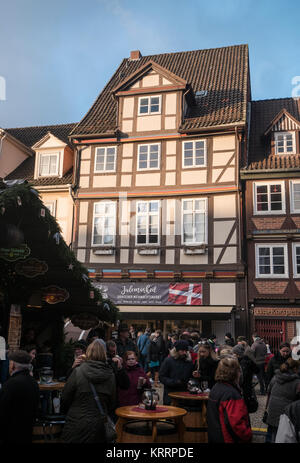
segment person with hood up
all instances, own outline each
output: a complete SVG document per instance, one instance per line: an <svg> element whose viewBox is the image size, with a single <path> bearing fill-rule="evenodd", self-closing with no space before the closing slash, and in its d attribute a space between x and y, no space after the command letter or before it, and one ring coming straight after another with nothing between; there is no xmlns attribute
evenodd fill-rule
<svg viewBox="0 0 300 463"><path fill-rule="evenodd" d="M137 405L141 402L142 394L144 388L151 388L151 384L143 369L138 362L137 359L136 353L132 351L127 351L124 355L123 360L125 367L125 369L129 379L129 388L125 390L125 389L118 388L118 402L120 407L125 406L133 405Z"/></svg>
<svg viewBox="0 0 300 463"><path fill-rule="evenodd" d="M265 365L265 360L267 353L267 349L266 345L262 339L255 333L254 333L252 337L254 342L251 346L251 350L252 350L254 355L255 361L259 369L259 371L257 375L259 381L260 387L260 394L265 396L266 390Z"/></svg>
<svg viewBox="0 0 300 463"><path fill-rule="evenodd" d="M62 392L61 403L61 412L67 415L62 435L62 441L65 443L105 443L105 435L103 419L97 406L95 398L90 385L92 383L100 400L103 409L106 414L112 415L115 408L116 398L116 392L115 375L113 370L107 362L106 353L102 343L97 339L88 346L86 353L86 360L73 370Z"/></svg>
<svg viewBox="0 0 300 463"><path fill-rule="evenodd" d="M174 348L170 352L170 356L164 359L159 372L159 376L160 382L164 385L163 404L167 405L171 405L171 400L167 393L186 390L188 381L191 378L194 367L189 350L188 342L182 340L175 343Z"/></svg>
<svg viewBox="0 0 300 463"><path fill-rule="evenodd" d="M291 357L291 351L290 344L287 342L282 342L279 347L279 351L269 360L268 365L266 371L266 386L267 388L275 374L276 370L279 370L280 366L289 358Z"/></svg>
<svg viewBox="0 0 300 463"><path fill-rule="evenodd" d="M237 356L242 372L240 384L243 394L244 399L249 413L253 413L257 410L252 409L256 400L255 391L252 384L253 379L253 375L258 375L259 369L255 362L251 358L245 354L245 348L242 344L238 344L233 347L233 353Z"/></svg>
<svg viewBox="0 0 300 463"><path fill-rule="evenodd" d="M268 390L268 396L266 410L267 408L267 417L266 422L268 425L268 437L267 442L275 442L276 435L279 424L280 416L283 413L286 406L295 401L300 399L300 379L299 372L300 362L289 357L286 362L284 362L276 372L270 383Z"/></svg>

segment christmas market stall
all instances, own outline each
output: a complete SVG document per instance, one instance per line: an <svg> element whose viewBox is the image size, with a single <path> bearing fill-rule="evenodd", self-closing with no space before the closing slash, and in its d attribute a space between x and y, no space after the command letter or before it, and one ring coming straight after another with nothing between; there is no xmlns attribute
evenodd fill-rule
<svg viewBox="0 0 300 463"><path fill-rule="evenodd" d="M0 323L10 349L15 349L29 343L36 344L46 351L51 349L58 369L60 364L61 352L64 346L63 331L64 321L67 317L74 325L84 330L98 326L100 322L112 323L116 322L118 310L110 300L103 300L100 291L93 286L88 276L88 271L77 259L62 237L59 225L41 200L38 193L28 182L21 180L0 181Z"/></svg>

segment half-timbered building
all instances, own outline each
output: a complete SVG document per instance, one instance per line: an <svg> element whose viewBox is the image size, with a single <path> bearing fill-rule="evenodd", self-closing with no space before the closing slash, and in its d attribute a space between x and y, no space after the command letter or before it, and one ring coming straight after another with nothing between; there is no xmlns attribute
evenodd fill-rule
<svg viewBox="0 0 300 463"><path fill-rule="evenodd" d="M250 94L247 44L223 48L144 56L138 51L131 52L130 58L124 59L88 112L71 133L70 138L76 149L77 182L74 247L78 259L88 267L95 282L118 306L123 320L141 327L147 324L169 330L177 326L198 326L205 335L215 331L221 342L226 331L244 335L247 330L247 308L242 239L241 195L239 169L246 149L247 135L247 111Z"/></svg>
<svg viewBox="0 0 300 463"><path fill-rule="evenodd" d="M300 335L300 147L299 142L300 120L300 100L295 98L255 101L251 102L251 122L248 163L246 168L241 170L241 176L245 184L245 201L248 277L248 297L253 320L252 328L269 341L273 348L277 348L281 341L290 341L296 334Z"/></svg>

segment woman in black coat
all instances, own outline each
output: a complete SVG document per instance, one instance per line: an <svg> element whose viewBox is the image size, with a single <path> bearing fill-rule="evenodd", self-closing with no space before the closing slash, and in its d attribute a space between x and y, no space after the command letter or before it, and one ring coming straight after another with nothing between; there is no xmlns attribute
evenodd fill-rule
<svg viewBox="0 0 300 463"><path fill-rule="evenodd" d="M253 375L257 374L259 373L259 369L255 362L249 357L245 353L245 348L242 344L237 344L233 349L233 353L237 356L241 369L240 386L242 390L244 399L249 413L253 413L252 406L253 406L251 398L256 398L252 383L253 383Z"/></svg>
<svg viewBox="0 0 300 463"><path fill-rule="evenodd" d="M204 342L199 344L198 357L194 365L193 377L198 378L200 382L203 381L207 381L209 390L210 388L211 390L215 383L215 375L218 364L218 360L216 354L212 349L210 343Z"/></svg>
<svg viewBox="0 0 300 463"><path fill-rule="evenodd" d="M287 359L291 357L291 350L289 342L285 342L280 344L279 351L269 360L266 372L266 386L267 388L271 381L274 376L276 371L280 369L280 367Z"/></svg>

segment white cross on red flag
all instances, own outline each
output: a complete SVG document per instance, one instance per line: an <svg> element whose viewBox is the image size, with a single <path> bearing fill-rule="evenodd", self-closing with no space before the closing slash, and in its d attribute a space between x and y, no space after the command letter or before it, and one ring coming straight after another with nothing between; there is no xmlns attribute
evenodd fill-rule
<svg viewBox="0 0 300 463"><path fill-rule="evenodd" d="M177 283L171 284L169 286L168 303L179 305L202 305L202 284L182 283Z"/></svg>

